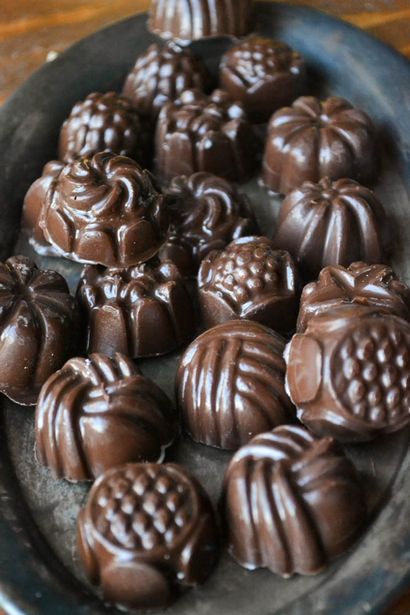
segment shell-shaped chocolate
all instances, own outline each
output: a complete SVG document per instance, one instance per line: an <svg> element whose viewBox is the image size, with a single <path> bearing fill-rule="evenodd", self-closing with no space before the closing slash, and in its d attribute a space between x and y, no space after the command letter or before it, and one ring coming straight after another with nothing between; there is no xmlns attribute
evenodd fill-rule
<svg viewBox="0 0 410 615"><path fill-rule="evenodd" d="M316 439L303 428L294 426L280 426L272 431L257 436L234 455L228 467L225 480L224 503L230 553L244 568L253 569L262 567L282 576L289 577L296 573L310 575L320 572L330 560L344 552L357 539L366 517L366 508L363 496L363 490L353 466L332 438Z"/></svg>
<svg viewBox="0 0 410 615"><path fill-rule="evenodd" d="M287 251L274 249L272 241L265 237L244 237L229 244L224 250L212 252L202 261L198 276L199 298L203 322L208 328L232 319L243 318L259 322L277 331L286 333L294 329L298 305L297 294L297 274L294 262Z"/></svg>
<svg viewBox="0 0 410 615"><path fill-rule="evenodd" d="M176 101L167 103L160 112L156 130L155 147L156 171L163 181L168 181L179 175L189 175L198 171L212 173L232 181L244 182L255 172L257 163L256 142L252 127L241 104L232 101L229 95L221 90L216 90L208 97L198 90L186 90Z"/></svg>
<svg viewBox="0 0 410 615"><path fill-rule="evenodd" d="M287 374L286 378L289 395L297 407L299 419L316 434L330 436L343 441L365 441L387 433L398 431L410 423L410 323L397 317L381 314L377 309L373 312L368 308L350 306L344 310L311 319L305 332L294 336L286 349Z"/></svg>
<svg viewBox="0 0 410 615"><path fill-rule="evenodd" d="M36 410L36 449L38 461L50 468L54 476L74 481L94 479L112 467L128 462L147 461L158 461L163 459L165 447L171 444L176 434L176 415L167 397L157 385L143 376L137 367L125 355L117 354L112 358L96 352L88 358L72 358L46 381L41 390Z"/></svg>
<svg viewBox="0 0 410 615"><path fill-rule="evenodd" d="M229 450L237 449L257 434L284 423L292 423L295 418L294 409L284 389L285 364L283 358L284 340L272 330L250 320L234 320L210 329L194 340L183 355L177 374L176 387L179 406L182 412L185 430L197 442Z"/></svg>
<svg viewBox="0 0 410 615"><path fill-rule="evenodd" d="M373 310L377 307L381 312L395 315L410 321L410 288L400 280L389 266L380 264L370 265L363 262L354 262L347 268L340 266L327 266L320 272L318 280L305 286L302 295L297 328L299 332L303 332L311 318L325 314L331 310L333 314L337 309L352 305L368 307Z"/></svg>
<svg viewBox="0 0 410 615"><path fill-rule="evenodd" d="M353 262L362 260L370 264L383 262L383 257L388 248L388 236L386 220L382 205L371 190L350 179L343 179L333 182L326 178L315 184L307 182L290 193L283 202L280 212L276 233L274 237L274 245L279 248L288 250L295 260L303 274L308 278L317 277L322 268L328 265L349 265Z"/></svg>
<svg viewBox="0 0 410 615"><path fill-rule="evenodd" d="M159 191L151 174L142 168L132 159L102 151L89 158L85 157L66 164L56 181L53 191L49 191L41 213L40 224L46 239L52 243L58 253L75 261L114 267L126 267L143 262L155 255L165 240L168 224L168 219L163 195Z"/></svg>
<svg viewBox="0 0 410 615"><path fill-rule="evenodd" d="M230 36L239 37L245 35L250 29L252 10L252 0L152 0L151 5L149 24L149 29L156 34L166 39L175 39L181 41L188 41L217 36Z"/></svg>
<svg viewBox="0 0 410 615"><path fill-rule="evenodd" d="M218 534L215 516L209 499L199 483L181 466L174 464L145 464L139 463L120 466L109 471L99 478L92 487L86 506L81 512L78 519L78 545L80 557L90 581L100 586L105 600L133 608L158 608L167 606L181 589L203 583L212 570L217 558Z"/></svg>
<svg viewBox="0 0 410 615"><path fill-rule="evenodd" d="M269 124L263 164L263 179L267 187L276 192L286 194L306 181L317 182L326 176L334 180L347 177L357 180L365 184L372 183L377 169L375 141L375 128L369 117L362 111L354 107L343 98L331 97L323 101L313 97L301 97L294 102L292 106L278 110L272 117Z"/></svg>
<svg viewBox="0 0 410 615"><path fill-rule="evenodd" d="M203 63L197 58L192 53L188 48L182 48L172 43L162 46L154 43L142 54L138 56L135 65L128 75L123 88L123 93L131 102L141 116L155 120L164 104L178 98L186 89L198 89L202 91L208 89L210 77Z"/></svg>
<svg viewBox="0 0 410 615"><path fill-rule="evenodd" d="M256 122L266 122L274 111L293 102L298 96L302 94L306 79L306 69L304 61L300 55L284 43L255 35L254 34L230 48L222 58L220 68L220 87L228 92L234 100L241 101L250 119Z"/></svg>
<svg viewBox="0 0 410 615"><path fill-rule="evenodd" d="M53 372L61 367L75 349L75 344L78 334L78 320L75 302L63 277L56 272L38 269L34 262L24 256L13 256L0 265L0 391L19 404L34 405L42 385Z"/></svg>
<svg viewBox="0 0 410 615"><path fill-rule="evenodd" d="M84 156L91 156L96 153L106 151L133 158L142 164L146 161L147 136L142 126L138 113L129 100L115 92L99 93L95 92L88 95L85 100L75 104L69 116L62 125L59 140L59 159L69 162Z"/></svg>
<svg viewBox="0 0 410 615"><path fill-rule="evenodd" d="M193 305L183 279L176 266L168 262L158 264L151 262L124 269L106 269L93 266L88 266L84 269L77 293L80 305L84 308L89 327L88 344L88 352L101 352L111 356L117 352L123 353L135 358L166 354L192 339L195 328L195 319Z"/></svg>

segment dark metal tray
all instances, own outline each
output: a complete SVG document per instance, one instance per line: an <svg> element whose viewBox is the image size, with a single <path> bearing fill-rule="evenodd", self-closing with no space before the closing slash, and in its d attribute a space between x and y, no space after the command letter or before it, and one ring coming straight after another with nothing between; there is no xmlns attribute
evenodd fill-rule
<svg viewBox="0 0 410 615"><path fill-rule="evenodd" d="M246 572L224 554L216 571L203 587L186 593L169 611L169 615L270 615L274 613L351 615L380 612L410 577L410 456L408 449L409 433L403 432L371 444L346 448L362 474L371 513L369 528L354 548L321 575L283 580L266 571ZM47 471L36 465L33 452L33 410L2 400L0 435L0 607L13 614L74 615L113 613L117 610L105 606L85 583L75 556L75 518L86 497L88 486L53 480ZM410 282L410 64L396 52L348 25L307 8L257 3L256 31L286 41L304 54L311 68L313 92L341 94L369 112L380 127L384 166L376 189L396 225L396 243L393 265L406 281ZM28 185L40 174L44 162L55 157L58 129L74 103L92 91L119 88L136 55L155 39L145 30L146 17L141 15L115 25L83 40L32 76L0 111L0 257L20 250L30 255L30 249L20 238L16 247L22 200ZM186 463L217 501L228 454L183 440L170 451L168 458ZM245 187L257 206L257 215L264 228L272 231L279 204L254 182ZM166 358L140 362L143 370L172 394L177 355ZM220 55L227 45L226 39L195 43L196 50L214 70ZM80 268L66 260L36 258L37 262L60 271L75 285Z"/></svg>

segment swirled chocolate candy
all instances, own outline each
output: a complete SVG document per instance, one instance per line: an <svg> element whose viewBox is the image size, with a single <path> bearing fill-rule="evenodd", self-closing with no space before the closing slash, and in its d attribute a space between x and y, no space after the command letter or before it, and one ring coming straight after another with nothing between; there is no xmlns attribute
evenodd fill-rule
<svg viewBox="0 0 410 615"><path fill-rule="evenodd" d="M255 171L257 162L256 142L252 127L241 104L232 101L229 95L221 90L216 90L208 97L198 90L186 90L178 99L165 105L159 114L155 142L155 153L157 173L163 181L168 181L179 175L189 175L197 171L202 171L212 173L232 181L243 182L250 178Z"/></svg>
<svg viewBox="0 0 410 615"><path fill-rule="evenodd" d="M111 355L120 352L135 358L160 355L171 352L181 345L190 341L193 336L195 328L195 320L192 302L180 273L174 264L167 262L157 265L151 262L125 269L106 269L88 265L83 272L78 291L78 298L85 311L89 327L88 352L101 352Z"/></svg>
<svg viewBox="0 0 410 615"><path fill-rule="evenodd" d="M149 23L149 29L156 34L166 39L172 38L182 41L187 41L210 37L227 35L237 37L242 36L248 32L250 28L252 9L252 0L152 0Z"/></svg>
<svg viewBox="0 0 410 615"><path fill-rule="evenodd" d="M195 88L202 91L208 89L210 81L210 77L203 63L197 58L192 53L188 48L184 49L171 42L164 47L155 43L149 47L146 52L137 57L135 65L127 77L123 89L123 93L142 116L154 121L165 103L177 99L185 90Z"/></svg>
<svg viewBox="0 0 410 615"><path fill-rule="evenodd" d="M222 59L220 69L220 86L230 94L233 100L241 101L250 119L256 122L266 122L274 112L281 107L291 104L303 91L306 79L306 71L304 62L300 55L284 43L253 35L230 48Z"/></svg>
<svg viewBox="0 0 410 615"><path fill-rule="evenodd" d="M273 191L286 194L306 181L317 182L322 178L328 177L334 180L341 178L353 178L365 184L372 183L377 169L374 125L367 115L342 98L332 97L322 101L313 97L301 97L294 102L292 106L278 110L272 117L269 124L263 163L263 179L266 186Z"/></svg>
<svg viewBox="0 0 410 615"><path fill-rule="evenodd" d="M139 463L120 466L109 471L99 478L92 487L86 506L79 514L77 535L79 554L90 582L101 587L104 600L131 608L163 608L169 605L182 589L203 583L211 572L216 562L218 549L218 532L214 513L208 497L198 482L181 466L173 464L145 464Z"/></svg>
<svg viewBox="0 0 410 615"><path fill-rule="evenodd" d="M249 320L234 320L210 329L194 340L183 355L177 372L176 387L179 406L182 412L185 430L197 442L233 451L250 440L253 436L283 423L292 423L295 418L294 409L284 389L285 364L283 359L284 339L271 329Z"/></svg>
<svg viewBox="0 0 410 615"><path fill-rule="evenodd" d="M296 573L310 575L320 572L330 560L342 553L352 545L359 535L366 517L366 508L363 496L363 490L353 466L332 438L316 439L303 428L294 426L280 426L272 431L257 436L235 454L226 472L224 505L227 524L229 551L242 566L251 570L262 567L282 576L289 577Z"/></svg>
<svg viewBox="0 0 410 615"><path fill-rule="evenodd" d="M182 176L173 179L166 191L170 201L169 213L170 221L170 230L166 241L160 251L161 260L171 259L186 276L196 275L201 260L211 251L215 249L222 249L231 241L240 237L252 234L258 230L249 200L246 195L237 191L236 187L224 179L212 174L199 172L188 177Z"/></svg>
<svg viewBox="0 0 410 615"><path fill-rule="evenodd" d="M131 159L106 152L101 152L89 158L85 157L66 164L56 181L53 191L48 191L46 201L41 213L40 224L47 241L51 242L59 254L76 261L113 267L126 267L143 262L155 255L165 240L168 227L168 221L164 198L158 189L151 174Z"/></svg>
<svg viewBox="0 0 410 615"><path fill-rule="evenodd" d="M198 276L199 298L203 321L207 328L231 320L239 318L254 320L281 332L288 332L295 327L298 306L297 293L297 273L293 261L288 252L274 249L272 241L265 237L246 237L234 241L221 251L213 251L202 261Z"/></svg>
<svg viewBox="0 0 410 615"><path fill-rule="evenodd" d="M78 332L78 321L75 301L70 295L67 284L62 276L56 272L38 269L34 262L23 256L13 256L0 265L0 391L19 404L34 405L42 385L53 372L61 367L75 349L75 343Z"/></svg>
<svg viewBox="0 0 410 615"><path fill-rule="evenodd" d="M297 407L299 419L315 433L325 436L331 436L342 441L363 441L372 439L379 435L398 431L410 423L410 323L397 317L381 314L377 309L372 314L369 308L349 306L344 309L311 319L304 333L295 335L287 347L285 356L287 365L287 389L292 400Z"/></svg>
<svg viewBox="0 0 410 615"><path fill-rule="evenodd" d="M44 465L50 468L54 476L74 481L94 479L112 467L128 462L144 461L158 461L163 459L165 449L176 437L176 415L167 397L158 386L144 376L128 357L117 353L112 359L101 353L96 353L87 358L72 358L46 381L39 396L35 417L37 458Z"/></svg>
<svg viewBox="0 0 410 615"><path fill-rule="evenodd" d="M280 212L274 242L276 248L288 250L295 260L303 274L308 278L317 277L322 268L328 265L348 265L355 261L362 260L370 264L382 262L384 255L388 248L388 237L387 226L383 207L372 191L350 179L344 179L333 182L326 178L315 184L308 181L290 193L283 202Z"/></svg>
<svg viewBox="0 0 410 615"><path fill-rule="evenodd" d="M340 266L328 266L321 271L318 280L307 285L303 290L298 321L298 331L303 332L312 318L325 314L331 310L333 315L337 309L351 305L368 307L373 310L376 308L384 313L394 314L410 321L410 288L400 280L389 266L379 264L371 265L361 262L354 262L347 268Z"/></svg>

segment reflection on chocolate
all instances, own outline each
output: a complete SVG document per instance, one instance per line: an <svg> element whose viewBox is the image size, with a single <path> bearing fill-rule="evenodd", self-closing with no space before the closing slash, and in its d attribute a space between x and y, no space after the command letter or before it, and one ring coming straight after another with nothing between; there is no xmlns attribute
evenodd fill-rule
<svg viewBox="0 0 410 615"><path fill-rule="evenodd" d="M112 356L117 351L135 358L160 355L171 352L181 345L190 341L193 336L195 328L195 319L192 301L177 267L168 261L157 266L153 261L126 269L106 269L94 266L87 266L83 272L78 291L78 298L86 313L89 329L88 352L102 352Z"/></svg>
<svg viewBox="0 0 410 615"><path fill-rule="evenodd" d="M281 42L253 35L234 46L223 56L220 68L220 86L230 94L233 99L241 102L251 120L257 122L266 122L277 109L290 104L302 93L305 86L306 76L305 64L300 55L285 44Z"/></svg>
<svg viewBox="0 0 410 615"><path fill-rule="evenodd" d="M293 261L288 252L274 249L272 241L265 237L246 237L234 241L221 251L213 251L202 261L198 276L199 298L203 322L207 328L234 319L243 318L257 321L277 331L286 333L295 328L298 304L297 295L297 273Z"/></svg>
<svg viewBox="0 0 410 615"><path fill-rule="evenodd" d="M327 316L318 316L310 320L305 333L295 335L287 347L285 356L287 365L287 389L291 398L297 407L299 419L315 433L325 436L331 436L342 441L363 441L404 428L410 421L410 324L398 317L381 314L377 308L372 314L369 307L347 306L343 311L340 307L334 315L331 311Z"/></svg>
<svg viewBox="0 0 410 615"><path fill-rule="evenodd" d="M197 442L233 451L250 440L253 436L283 423L292 423L295 418L294 409L284 390L285 364L283 358L284 340L272 330L250 320L236 320L218 326L205 332L194 341L184 353L177 373L176 386L179 406L182 412L185 430Z"/></svg>
<svg viewBox="0 0 410 615"><path fill-rule="evenodd" d="M114 267L125 267L144 262L156 254L165 240L168 224L166 209L163 196L159 191L151 174L129 158L105 152L96 154L91 158L86 157L66 164L56 181L53 192L49 191L41 215L40 224L47 240L51 242L59 254L76 261Z"/></svg>
<svg viewBox="0 0 410 615"><path fill-rule="evenodd" d="M34 405L42 385L53 372L61 367L75 349L75 342L78 332L78 320L75 302L69 293L68 287L63 277L54 271L40 270L29 258L22 256L13 256L0 265L0 391L19 404Z"/></svg>
<svg viewBox="0 0 410 615"><path fill-rule="evenodd" d="M288 250L295 260L303 274L308 278L316 278L323 267L327 265L348 265L355 261L362 260L368 263L381 263L387 249L388 236L385 215L381 204L372 191L350 179L344 179L333 182L326 178L315 184L307 182L290 193L284 201L281 208L274 243L275 247Z"/></svg>
<svg viewBox="0 0 410 615"><path fill-rule="evenodd" d="M188 48L183 49L172 42L164 46L154 44L149 47L146 52L137 57L135 65L128 75L124 84L123 93L142 116L155 121L163 105L178 98L185 90L195 88L203 91L209 88L210 78L204 65L200 59L196 58Z"/></svg>
<svg viewBox="0 0 410 615"><path fill-rule="evenodd" d="M306 181L316 182L327 176L333 180L346 177L358 180L366 185L374 180L376 169L375 128L371 120L364 112L354 108L348 101L334 96L323 101L313 97L301 97L295 101L291 107L286 107L277 111L270 120L263 164L263 178L267 187L276 192L286 194Z"/></svg>
<svg viewBox="0 0 410 615"><path fill-rule="evenodd" d="M215 90L209 98L197 90L186 90L177 100L166 104L160 112L156 132L155 156L157 173L163 181L168 181L179 175L189 175L197 171L203 171L216 174L232 181L244 182L255 172L257 163L256 142L252 127L241 104L232 101L228 94L220 90Z"/></svg>
<svg viewBox="0 0 410 615"><path fill-rule="evenodd" d="M242 36L250 30L252 11L252 0L152 0L151 4L150 17L148 25L150 30L156 34L166 39L173 38L182 41L187 41L216 36L230 35L237 37Z"/></svg>
<svg viewBox="0 0 410 615"><path fill-rule="evenodd" d="M348 305L366 306L372 309L376 308L382 312L393 314L410 321L410 290L408 286L399 280L393 271L389 266L379 264L371 265L361 262L354 262L347 268L340 266L328 266L321 271L318 280L307 285L303 290L298 321L298 332L304 332L311 318L324 314L331 310L333 315L336 309L344 308Z"/></svg>
<svg viewBox="0 0 410 615"><path fill-rule="evenodd" d="M36 431L37 457L42 464L49 467L55 477L62 477L72 481L94 479L110 468L126 462L147 461L162 461L166 447L172 442L176 434L176 415L168 398L157 385L143 376L129 358L117 353L113 358L97 353L87 358L73 358L47 380L41 389L36 410Z"/></svg>
<svg viewBox="0 0 410 615"><path fill-rule="evenodd" d="M91 489L86 506L80 513L78 520L77 540L80 558L90 581L101 588L104 600L130 608L163 608L169 605L182 589L203 583L211 572L216 562L218 551L218 533L214 512L208 497L198 482L181 466L174 464L141 464L128 464L112 469L98 479Z"/></svg>
<svg viewBox="0 0 410 615"><path fill-rule="evenodd" d="M234 185L216 175L205 173L196 173L189 177L185 176L174 178L166 192L173 204L169 209L170 223L170 229L167 240L160 252L161 261L169 259L174 262L183 273L188 276L196 274L201 261L211 250L222 249L231 241L240 237L252 234L258 230L253 214L250 202L245 194L238 192Z"/></svg>
<svg viewBox="0 0 410 615"><path fill-rule="evenodd" d="M131 157L141 163L146 162L147 136L143 128L138 114L128 99L114 92L90 93L85 100L77 103L64 123L61 129L59 143L59 160L71 161L82 156L89 156L105 150L113 153Z"/></svg>
<svg viewBox="0 0 410 615"><path fill-rule="evenodd" d="M366 508L363 496L363 490L353 466L332 438L316 439L303 428L294 426L280 426L272 431L257 436L234 455L227 470L225 481L225 512L227 524L229 549L233 557L243 566L251 570L262 567L284 577L289 577L296 573L310 575L320 572L330 560L344 552L357 539L366 517Z"/></svg>

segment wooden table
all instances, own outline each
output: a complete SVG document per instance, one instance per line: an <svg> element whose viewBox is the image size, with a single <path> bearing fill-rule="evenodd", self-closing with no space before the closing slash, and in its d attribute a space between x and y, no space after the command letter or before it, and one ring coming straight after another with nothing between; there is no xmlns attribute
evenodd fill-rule
<svg viewBox="0 0 410 615"><path fill-rule="evenodd" d="M148 8L150 0L0 0L0 105L21 82L46 60L81 38L113 22ZM287 0L296 5L307 4L342 18L364 29L399 50L410 58L410 0ZM389 615L410 615L410 591L398 604L389 609Z"/></svg>

